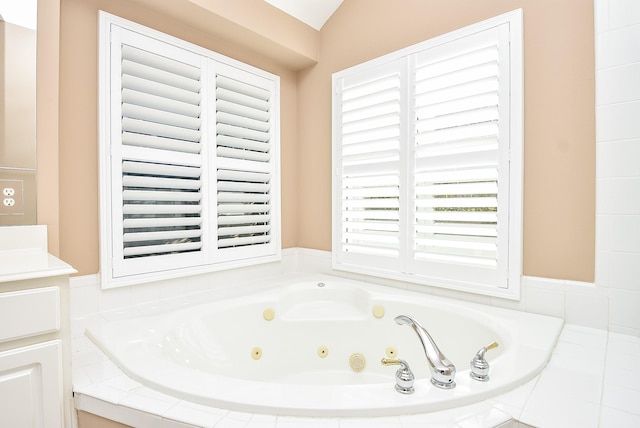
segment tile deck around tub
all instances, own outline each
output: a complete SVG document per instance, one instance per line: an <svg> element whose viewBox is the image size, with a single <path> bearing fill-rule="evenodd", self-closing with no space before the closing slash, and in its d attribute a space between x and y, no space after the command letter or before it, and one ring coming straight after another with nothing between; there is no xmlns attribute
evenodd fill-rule
<svg viewBox="0 0 640 428"><path fill-rule="evenodd" d="M78 321L74 329L72 364L76 408L109 419L137 427L186 428L190 427L227 428L392 428L444 427L463 428L523 427L529 425L537 427L588 427L615 428L640 426L640 338L572 325L565 325L548 364L540 375L512 391L472 405L432 413L370 418L310 418L243 413L196 404L151 390L125 375L82 333L87 323L103 322L118 315L111 314Z"/></svg>

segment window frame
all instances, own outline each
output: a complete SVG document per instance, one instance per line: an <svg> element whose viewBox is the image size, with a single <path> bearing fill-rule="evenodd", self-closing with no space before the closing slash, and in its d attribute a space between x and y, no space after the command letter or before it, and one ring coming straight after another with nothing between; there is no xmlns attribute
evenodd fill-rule
<svg viewBox="0 0 640 428"><path fill-rule="evenodd" d="M281 260L280 185L280 80L278 76L196 45L105 12L99 12L99 137L100 215L100 273L102 289L199 274ZM137 267L121 269L124 259L122 247L115 248L124 233L113 228L123 227L122 208L117 200L118 192L123 193L122 171L116 166L124 157L118 157L119 147L123 146L122 139L118 133L121 107L112 106L118 96L112 96L112 90L120 91L121 86L111 87L119 82L120 75L119 66L111 67L111 61L120 61L111 57L112 30L115 26L118 32L126 31L136 38L152 40L148 51L163 54L161 50L154 51L151 45L167 46L188 56L199 58L202 84L200 105L202 109L200 116L204 121L201 126L201 152L198 156L202 163L201 185L200 189L202 214L202 248L191 253L171 254L163 259L173 258L175 265L164 265L162 256L151 255ZM216 82L219 76L225 76L247 85L263 85L269 92L270 155L265 167L270 176L268 190L270 217L268 243L218 249L218 216L217 199L219 179L216 172L219 165L231 165L241 171L249 161L223 159L225 155L217 155Z"/></svg>
<svg viewBox="0 0 640 428"><path fill-rule="evenodd" d="M332 263L334 269L499 297L519 300L522 271L523 161L523 57L522 10L518 9L448 33L335 73L332 80L333 88L333 127L332 131L333 149L333 211L332 234L333 238ZM459 269L453 264L443 267L443 274L433 275L433 270L420 269L420 262L413 261L414 250L412 238L414 212L411 208L415 200L409 196L415 191L412 183L414 163L413 153L415 140L415 131L413 127L415 94L411 85L416 58L421 53L438 48L447 48L447 44L470 38L484 31L498 28L508 28L508 61L509 85L507 97L500 100L501 105L508 101L507 131L501 130L499 146L500 165L508 167L508 183L504 179L504 170L499 176L500 194L504 195L504 187L508 186L508 213L500 212L501 217L496 227L501 241L496 259L499 269L503 269L502 278L495 284L474 282L474 268L465 276L454 277L446 272ZM342 183L343 167L341 154L342 84L346 79L356 79L361 76L390 66L393 62L401 62L399 71L403 76L400 98L400 107L402 118L400 128L402 152L399 159L401 179L400 183L399 253L398 258L349 253L342 250ZM505 148L504 136L508 138L508 147ZM506 125L503 118L499 126Z"/></svg>

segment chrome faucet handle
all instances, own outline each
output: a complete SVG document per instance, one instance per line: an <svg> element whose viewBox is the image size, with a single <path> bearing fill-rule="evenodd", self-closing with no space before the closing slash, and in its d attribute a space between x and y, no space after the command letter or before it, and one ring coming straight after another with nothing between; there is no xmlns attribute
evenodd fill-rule
<svg viewBox="0 0 640 428"><path fill-rule="evenodd" d="M490 366L484 357L485 353L489 350L494 348L498 346L498 342L495 341L480 349L476 354L476 355L470 363L470 377L475 380L485 382L489 381L489 374Z"/></svg>
<svg viewBox="0 0 640 428"><path fill-rule="evenodd" d="M399 393L406 394L410 394L414 393L414 383L415 377L406 361L400 359L396 359L382 358L380 363L385 366L390 365L398 365L402 366L396 371L396 383L395 388Z"/></svg>

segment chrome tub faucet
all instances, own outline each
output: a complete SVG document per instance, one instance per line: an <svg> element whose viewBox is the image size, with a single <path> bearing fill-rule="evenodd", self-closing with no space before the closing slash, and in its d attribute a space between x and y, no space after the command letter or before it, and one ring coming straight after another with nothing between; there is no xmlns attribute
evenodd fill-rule
<svg viewBox="0 0 640 428"><path fill-rule="evenodd" d="M454 381L456 370L455 365L443 355L426 329L417 321L410 317L403 315L395 317L395 322L400 325L404 324L411 326L418 336L422 345L431 370L431 383L439 388L446 389L451 389L455 387L455 381Z"/></svg>

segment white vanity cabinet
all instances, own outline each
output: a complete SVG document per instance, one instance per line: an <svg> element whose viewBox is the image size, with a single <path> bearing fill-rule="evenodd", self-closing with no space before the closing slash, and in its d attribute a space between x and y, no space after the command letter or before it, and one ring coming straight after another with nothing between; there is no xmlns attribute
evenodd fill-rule
<svg viewBox="0 0 640 428"><path fill-rule="evenodd" d="M0 227L0 427L39 428L71 427L70 329L69 324L69 274L76 272L72 267L46 252L46 228L42 226L18 226L14 227Z"/></svg>

